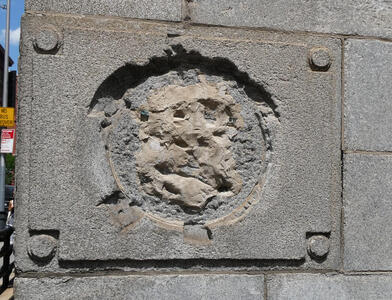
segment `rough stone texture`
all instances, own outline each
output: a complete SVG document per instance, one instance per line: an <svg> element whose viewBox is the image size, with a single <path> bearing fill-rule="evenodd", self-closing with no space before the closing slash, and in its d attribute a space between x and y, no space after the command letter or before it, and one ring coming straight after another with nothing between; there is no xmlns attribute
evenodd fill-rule
<svg viewBox="0 0 392 300"><path fill-rule="evenodd" d="M309 58L311 66L312 69L318 71L327 71L332 63L330 55L327 49L320 48L316 48L312 50Z"/></svg>
<svg viewBox="0 0 392 300"><path fill-rule="evenodd" d="M190 15L192 22L198 23L231 26L244 26L269 28L277 30L286 30L290 31L294 30L315 32L332 33L372 36L392 38L392 3L388 0L350 0L340 1L328 0L298 1L276 0L261 1L259 0L227 0L223 1L209 0L195 0L190 3Z"/></svg>
<svg viewBox="0 0 392 300"><path fill-rule="evenodd" d="M60 35L53 26L52 28L45 28L41 29L39 33L36 36L34 41L34 45L38 51L46 52L50 52L55 50L58 49L61 44L61 40Z"/></svg>
<svg viewBox="0 0 392 300"><path fill-rule="evenodd" d="M316 235L311 237L308 241L308 251L311 256L317 258L315 259L319 259L322 258L328 254L329 250L329 239L325 236L320 235Z"/></svg>
<svg viewBox="0 0 392 300"><path fill-rule="evenodd" d="M56 249L56 245L57 241L56 239L50 236L46 235L33 235L29 240L28 252L32 259L39 260L44 260L44 261L49 259L53 256Z"/></svg>
<svg viewBox="0 0 392 300"><path fill-rule="evenodd" d="M76 277L54 278L53 279L47 278L36 279L32 278L17 278L15 286L15 298L23 300L44 300L49 299L53 300L80 299L157 299L176 299L180 300L187 299L202 299L206 300L213 299L263 299L264 295L264 279L262 275L248 276L250 275L207 275L150 276L115 276L78 278Z"/></svg>
<svg viewBox="0 0 392 300"><path fill-rule="evenodd" d="M20 108L20 122L18 180L21 186L18 190L17 243L15 247L18 268L22 271L69 271L80 268L110 268L170 266L178 268L181 262L211 268L234 265L247 267L272 266L314 268L338 268L339 258L340 138L340 40L326 37L295 37L291 35L240 30L195 27L185 28L180 24L158 24L87 17L57 16L25 16L22 28L22 82ZM204 76L209 84L222 83L221 100L234 99L245 125L243 130L233 117L226 126L239 131L223 149L223 157L229 151L227 172L232 172L232 158L237 163L236 171L226 178L236 178L235 172L243 179L242 188L238 194L210 201L200 211L188 211L181 205L156 197L149 198L140 179L132 180L132 163L135 164L134 154L140 153L140 133L145 134L123 118L125 125L117 126L117 114L138 109L153 94L176 80L178 86L195 86L195 72ZM58 237L58 249L56 257L45 265L34 264L27 255L25 239L29 232L33 234L46 232ZM54 54L37 53L33 46L34 36L46 23L60 28L64 38L61 52ZM312 261L307 254L306 235L311 232L330 234L331 251L323 263ZM328 48L332 63L328 72L311 71L308 58L312 48ZM120 147L109 149L107 141L120 140L105 134L107 128L122 137ZM120 167L124 168L123 177L115 177Z"/></svg>
<svg viewBox="0 0 392 300"><path fill-rule="evenodd" d="M194 224L225 216L236 206L240 205L256 185L259 178L255 174L263 173L267 151L263 135L264 124L262 114L245 93L243 88L239 89L234 78L223 80L219 76L199 75L196 69L170 72L164 75L151 77L138 86L129 90L120 100L116 101L116 114L105 118L101 123L101 134L106 141L111 166L117 183L122 193L132 200L129 204L138 206L163 218L170 218ZM113 102L104 98L98 100L91 108L90 117L101 119ZM146 91L150 91L153 85L152 96L146 95ZM134 194L135 190L141 188L141 194Z"/></svg>
<svg viewBox="0 0 392 300"><path fill-rule="evenodd" d="M392 73L390 67L392 63L392 43L372 40L355 40L349 39L345 44L345 71L344 75L345 81L344 121L345 137L344 148L350 150L392 151L392 92L390 82L392 82Z"/></svg>
<svg viewBox="0 0 392 300"><path fill-rule="evenodd" d="M392 2L388 0L307 1L211 0L81 0L25 0L26 13L22 21L21 55L19 75L16 188L16 237L14 246L17 272L15 299L392 299L392 220L392 120L392 71Z"/></svg>
<svg viewBox="0 0 392 300"><path fill-rule="evenodd" d="M35 11L44 11L60 13L75 14L97 15L114 16L136 18L161 20L180 21L182 13L182 0L156 0L152 1L148 0L84 0L73 1L52 0L25 0L25 9Z"/></svg>
<svg viewBox="0 0 392 300"><path fill-rule="evenodd" d="M367 275L359 276L349 275L345 276L341 275L325 274L287 274L281 275L267 277L268 300L282 300L286 299L295 300L310 300L314 299L323 300L331 300L335 299L346 300L354 300L384 299L386 300L391 299L392 291L392 276L388 275Z"/></svg>
<svg viewBox="0 0 392 300"><path fill-rule="evenodd" d="M392 227L392 204L391 200L392 188L392 155L364 154L346 154L344 158L344 214L345 218L344 235L344 268L347 270L361 271L366 270L392 270L392 241L391 237Z"/></svg>
<svg viewBox="0 0 392 300"><path fill-rule="evenodd" d="M240 114L241 109L232 97L225 95L223 90L219 91L219 86L207 82L202 79L201 83L184 87L173 85L167 86L157 91L147 100L147 104L132 112L135 120L139 120L139 139L143 142L138 153L135 155L139 178L143 178L141 185L146 193L153 196L157 196L165 201L178 202L184 206L196 209L202 209L210 199L218 197L226 197L238 194L242 187L242 180L236 169L236 163L231 153L231 140L245 124ZM113 139L118 142L118 137Z"/></svg>

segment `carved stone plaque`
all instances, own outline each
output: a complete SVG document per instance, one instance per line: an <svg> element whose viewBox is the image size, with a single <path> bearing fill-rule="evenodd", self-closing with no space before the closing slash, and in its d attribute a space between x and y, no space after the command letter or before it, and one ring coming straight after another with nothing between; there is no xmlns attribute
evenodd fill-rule
<svg viewBox="0 0 392 300"><path fill-rule="evenodd" d="M181 261L194 264L211 262L225 264L232 262L246 266L258 264L297 266L336 266L339 254L338 218L340 187L340 97L340 45L338 39L296 37L230 29L205 28L201 31L196 27L184 29L179 25L149 24L112 20L99 29L92 20L58 16L41 18L50 27L60 18L64 28L58 29L63 39L57 52L36 52L33 45L24 46L35 68L35 76L29 78L36 106L30 107L31 125L22 117L20 126L31 126L32 131L43 126L35 121L48 114L52 123L43 137L26 136L22 142L25 147L26 170L32 170L24 184L34 188L29 193L29 210L23 212L30 235L44 234L57 241L56 254L47 268L65 268L84 261L107 265L114 260L121 260L125 265L154 263L168 264ZM315 49L326 57L328 67L317 68L312 65ZM320 240L328 251L319 258L311 251ZM37 18L32 23L29 28L41 28Z"/></svg>
<svg viewBox="0 0 392 300"><path fill-rule="evenodd" d="M180 65L167 73L159 76L151 76L135 87L130 87L118 101L107 97L95 99L90 109L89 118L95 118L102 124L97 129L100 133L105 144L109 164L118 189L114 189L112 194L106 196L99 205L113 201L121 211L123 206L130 207L135 215L148 218L164 226L172 227L181 232L186 224L202 226L206 230L230 222L235 222L245 214L258 199L254 196L261 191L265 180L270 153L270 131L267 120L267 116L275 119L273 110L265 103L256 103L263 98L263 87L254 85L254 94L247 93L250 83L239 83L240 79L214 70L219 64L199 56L197 64L186 66ZM135 221L130 224L125 222L122 229L135 226ZM188 59L188 54L181 54L184 61ZM128 67L124 72L132 72L132 68ZM108 89L104 83L100 89ZM225 62L230 66L234 67L231 63Z"/></svg>

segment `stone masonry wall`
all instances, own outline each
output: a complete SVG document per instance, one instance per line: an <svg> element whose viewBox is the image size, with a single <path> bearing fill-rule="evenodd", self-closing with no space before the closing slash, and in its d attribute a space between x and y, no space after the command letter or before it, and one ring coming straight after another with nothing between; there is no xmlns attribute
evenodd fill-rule
<svg viewBox="0 0 392 300"><path fill-rule="evenodd" d="M22 21L18 121L16 236L15 250L17 275L15 286L15 299L392 299L392 88L392 2L387 0L308 1L264 0L89 0L25 0L26 11Z"/></svg>

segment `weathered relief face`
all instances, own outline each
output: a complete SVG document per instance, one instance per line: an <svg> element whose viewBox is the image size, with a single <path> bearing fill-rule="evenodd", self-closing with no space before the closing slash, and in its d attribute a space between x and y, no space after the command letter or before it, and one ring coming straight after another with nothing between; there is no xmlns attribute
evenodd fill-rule
<svg viewBox="0 0 392 300"><path fill-rule="evenodd" d="M139 138L142 143L139 151L136 155L136 166L143 190L149 195L158 197L165 201L178 203L183 206L201 210L206 203L218 195L225 197L237 195L242 187L242 178L236 169L237 164L233 157L231 150L232 139L244 125L239 106L230 95L226 94L224 85L203 81L197 84L186 86L168 85L156 91L149 98L146 104L141 106L135 113L135 120L140 113L140 121Z"/></svg>
<svg viewBox="0 0 392 300"><path fill-rule="evenodd" d="M105 141L109 161L120 192L116 195L118 204L140 210L153 218L181 226L185 223L202 224L223 218L231 214L242 215L238 210L249 208L253 193L262 185L261 179L266 170L267 143L266 138L266 124L261 109L267 115L273 113L270 109L256 104L235 80L214 75L204 74L195 68L188 70L174 70L159 76L153 76L141 83L127 90L121 99L117 100L101 98L89 116L105 116L101 123L101 132Z"/></svg>

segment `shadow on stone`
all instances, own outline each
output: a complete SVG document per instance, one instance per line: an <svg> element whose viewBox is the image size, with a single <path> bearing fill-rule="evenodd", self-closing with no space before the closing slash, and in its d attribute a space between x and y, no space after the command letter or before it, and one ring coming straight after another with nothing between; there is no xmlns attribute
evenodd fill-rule
<svg viewBox="0 0 392 300"><path fill-rule="evenodd" d="M121 99L126 91L142 83L152 76L157 76L165 74L172 70L183 71L195 68L198 68L201 72L206 74L220 76L228 80L234 79L244 90L248 97L256 102L265 102L270 106L274 113L275 117L279 118L279 113L277 110L277 105L272 98L271 94L261 85L256 82L245 72L240 71L236 65L226 58L218 57L211 58L203 56L197 51L188 51L181 45L172 45L170 49L165 50L167 56L156 57L152 57L146 65L128 64L120 68L108 77L100 86L96 92L89 107L90 113L100 98L110 98L116 100Z"/></svg>

